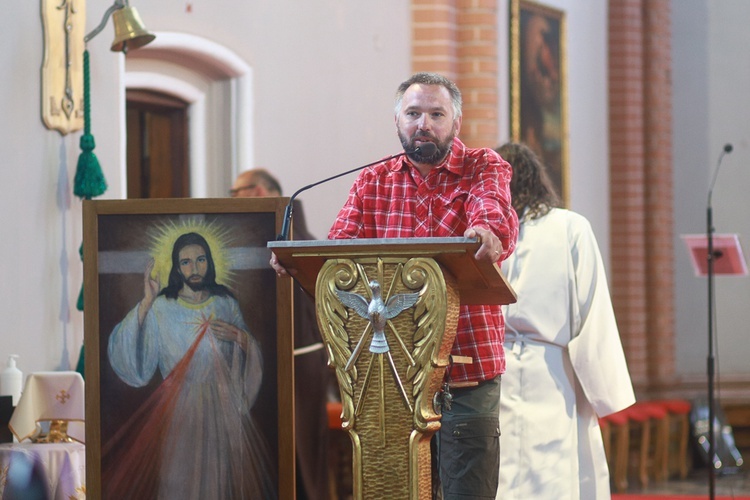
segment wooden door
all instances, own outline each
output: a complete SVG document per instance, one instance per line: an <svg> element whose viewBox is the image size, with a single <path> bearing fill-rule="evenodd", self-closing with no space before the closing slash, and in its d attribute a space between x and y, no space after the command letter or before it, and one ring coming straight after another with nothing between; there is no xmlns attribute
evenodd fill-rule
<svg viewBox="0 0 750 500"><path fill-rule="evenodd" d="M126 98L127 118L127 198L178 198L190 196L189 141L188 126L188 103L169 95L143 90L127 90Z"/></svg>

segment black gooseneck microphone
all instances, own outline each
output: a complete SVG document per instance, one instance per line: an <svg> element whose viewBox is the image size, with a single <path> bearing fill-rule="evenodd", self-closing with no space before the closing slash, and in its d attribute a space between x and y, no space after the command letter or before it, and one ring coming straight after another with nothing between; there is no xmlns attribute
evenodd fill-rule
<svg viewBox="0 0 750 500"><path fill-rule="evenodd" d="M713 189L723 157L732 152L733 148L732 144L726 143L718 159L714 175L709 188L706 214L707 218L706 234L707 238L707 255L708 335L707 371L708 401L708 439L709 443L708 456L709 488L709 500L715 500L715 478L716 472L714 464L714 457L717 449L715 441L716 434L714 423L715 414L714 377L715 372L713 347L714 309L713 299L714 276L714 263L717 256L714 251L713 244L713 228L711 199Z"/></svg>
<svg viewBox="0 0 750 500"><path fill-rule="evenodd" d="M717 161L717 163L711 183L709 188L708 195L708 206L711 207L711 199L712 193L718 174L722 161L723 157L733 151L733 145L729 143L725 144L721 153Z"/></svg>
<svg viewBox="0 0 750 500"><path fill-rule="evenodd" d="M368 167L400 157L412 153L420 153L426 157L432 156L437 150L437 146L434 143L426 142L409 151L405 151L388 157L335 175L305 186L299 189L292 195L288 204L285 210L281 233L276 237L277 241L287 241L291 221L293 214L293 205L294 201L299 194L309 189L318 185L358 171Z"/></svg>

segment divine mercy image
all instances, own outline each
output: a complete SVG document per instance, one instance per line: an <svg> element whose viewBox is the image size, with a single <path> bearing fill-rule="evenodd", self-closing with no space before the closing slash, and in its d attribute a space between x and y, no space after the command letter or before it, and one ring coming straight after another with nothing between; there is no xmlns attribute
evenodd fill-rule
<svg viewBox="0 0 750 500"><path fill-rule="evenodd" d="M102 489L105 498L222 499L273 498L277 496L268 444L251 412L258 399L263 378L264 366L260 344L246 322L235 294L227 284L231 279L230 262L224 238L228 233L208 224L190 223L165 225L155 232L149 260L143 270L141 298L114 328L107 341L106 354L110 365L119 379L132 388L143 388L159 377L161 382L112 436L103 438Z"/></svg>

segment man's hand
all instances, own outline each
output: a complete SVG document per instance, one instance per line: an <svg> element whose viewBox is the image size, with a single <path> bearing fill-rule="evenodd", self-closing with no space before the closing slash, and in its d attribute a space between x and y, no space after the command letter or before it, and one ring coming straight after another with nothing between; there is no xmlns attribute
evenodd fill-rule
<svg viewBox="0 0 750 500"><path fill-rule="evenodd" d="M283 277L294 276L296 273L296 269L287 269L282 266L278 260L277 256L273 252L270 260L270 264L276 273L278 277Z"/></svg>
<svg viewBox="0 0 750 500"><path fill-rule="evenodd" d="M478 238L481 244L475 255L475 260L484 260L488 262L494 263L498 261L502 253L503 249L502 244L499 239L491 231L478 227L474 227L466 230L463 237L470 238Z"/></svg>

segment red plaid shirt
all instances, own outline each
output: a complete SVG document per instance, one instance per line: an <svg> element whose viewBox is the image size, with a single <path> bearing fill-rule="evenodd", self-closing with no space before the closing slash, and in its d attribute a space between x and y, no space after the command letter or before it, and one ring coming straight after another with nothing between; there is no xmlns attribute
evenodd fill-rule
<svg viewBox="0 0 750 500"><path fill-rule="evenodd" d="M424 179L405 156L378 164L363 171L356 180L343 207L328 235L329 239L370 238L445 237L462 236L468 227L478 227L492 231L502 242L503 252L499 260L505 259L514 249L518 233L518 219L511 205L509 185L512 173L510 165L491 149L469 149L456 138L446 161L431 170ZM457 333L451 354L471 357L474 364L455 364L449 375L451 382L469 382L489 380L505 371L505 360L503 348L504 322L500 306L461 306Z"/></svg>

